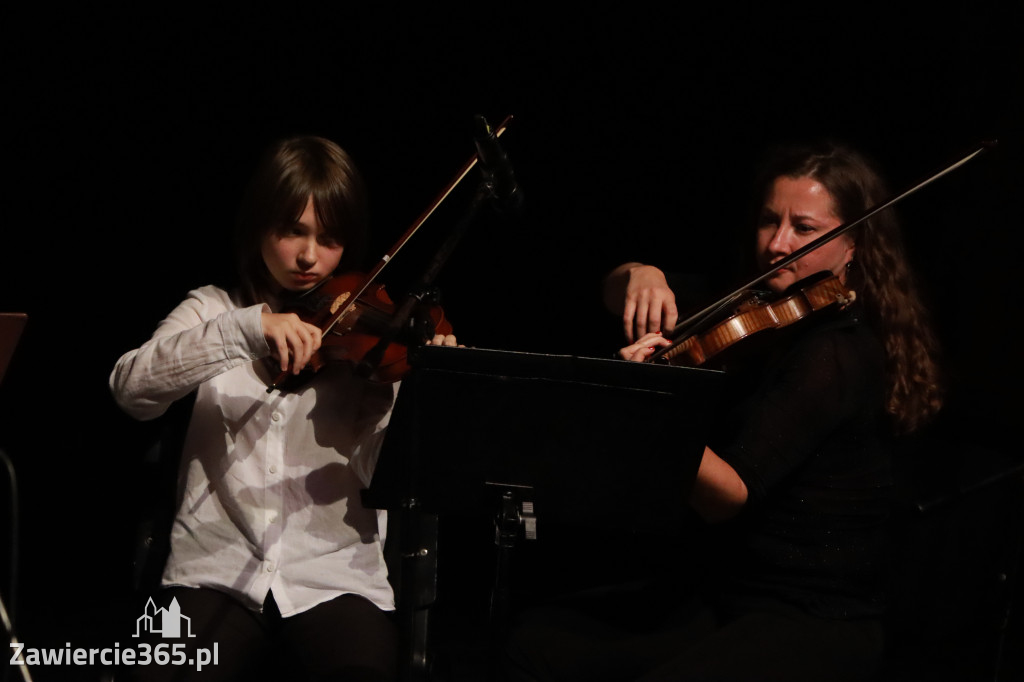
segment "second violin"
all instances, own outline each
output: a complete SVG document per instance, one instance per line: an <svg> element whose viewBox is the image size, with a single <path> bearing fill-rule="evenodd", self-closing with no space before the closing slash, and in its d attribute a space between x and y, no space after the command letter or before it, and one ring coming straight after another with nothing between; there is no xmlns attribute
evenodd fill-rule
<svg viewBox="0 0 1024 682"><path fill-rule="evenodd" d="M794 284L783 297L773 301L768 301L752 291L730 316L702 331L691 331L676 337L672 345L660 349L650 357L650 361L661 361L670 364L697 367L702 366L737 343L760 332L785 327L807 317L813 313L835 307L844 308L855 299L855 292L847 290L836 276L826 270Z"/></svg>

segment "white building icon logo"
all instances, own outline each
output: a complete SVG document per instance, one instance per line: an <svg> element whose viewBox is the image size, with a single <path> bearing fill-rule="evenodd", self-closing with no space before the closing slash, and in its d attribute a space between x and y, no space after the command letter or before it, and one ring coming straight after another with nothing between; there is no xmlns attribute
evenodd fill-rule
<svg viewBox="0 0 1024 682"><path fill-rule="evenodd" d="M191 631L191 619L181 614L177 598L173 598L168 608L157 608L150 596L144 610L144 614L137 619L137 628L133 637L139 638L142 632L158 633L165 638L178 638L182 636L182 620L185 624L186 637L196 637Z"/></svg>

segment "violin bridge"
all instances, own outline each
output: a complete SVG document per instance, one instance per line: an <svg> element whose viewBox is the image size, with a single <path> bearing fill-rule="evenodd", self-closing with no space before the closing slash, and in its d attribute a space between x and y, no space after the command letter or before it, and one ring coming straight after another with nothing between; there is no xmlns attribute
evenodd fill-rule
<svg viewBox="0 0 1024 682"><path fill-rule="evenodd" d="M336 298L332 303L330 307L330 314L335 314L345 303L351 296L351 292L344 292Z"/></svg>

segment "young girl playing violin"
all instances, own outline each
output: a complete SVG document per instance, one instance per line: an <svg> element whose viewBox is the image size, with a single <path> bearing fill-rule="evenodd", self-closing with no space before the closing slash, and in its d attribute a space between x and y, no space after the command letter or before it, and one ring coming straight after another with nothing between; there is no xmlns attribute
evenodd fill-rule
<svg viewBox="0 0 1024 682"><path fill-rule="evenodd" d="M699 597L676 609L648 610L643 622L621 613L598 622L575 615L549 618L519 632L511 647L516 680L870 680L883 650L881 618L885 603L886 523L891 482L889 445L892 433L914 431L941 406L933 339L901 248L898 227L890 212L884 212L771 275L766 285L779 295L805 277L825 270L856 295L853 304L801 321L783 333L755 367L746 357L747 372L735 382L744 389L729 405L711 434L689 496L690 505L705 522L717 522ZM768 159L755 191L759 209L755 238L757 260L763 271L816 238L857 217L888 197L878 175L861 155L840 145L781 148ZM631 344L619 352L623 359L642 361L669 343L664 334L677 323L676 297L660 268L629 262L613 271L606 281L606 302L621 315ZM665 590L655 598L673 603Z"/></svg>
<svg viewBox="0 0 1024 682"><path fill-rule="evenodd" d="M231 291L208 285L195 290L162 321L150 341L120 358L110 376L110 387L120 407L143 421L161 416L173 402L196 392L181 463L178 511L171 531L170 550L155 607L170 608L174 599L183 617L182 638L192 660L198 647L218 651L217 662L197 673L191 665L131 666L124 672L139 679L190 679L257 680L272 655L286 661L289 679L390 680L396 675L396 630L387 613L395 608L383 555L384 513L362 507L359 492L369 484L398 384L375 384L355 376L350 366L330 363L297 388L267 392L279 369L297 375L321 346L321 331L293 313L282 312L288 301L358 263L367 233L366 197L361 177L347 154L335 144L319 137L296 137L275 144L260 163L241 206L236 234L239 287ZM435 336L430 343L455 345L454 337Z"/></svg>

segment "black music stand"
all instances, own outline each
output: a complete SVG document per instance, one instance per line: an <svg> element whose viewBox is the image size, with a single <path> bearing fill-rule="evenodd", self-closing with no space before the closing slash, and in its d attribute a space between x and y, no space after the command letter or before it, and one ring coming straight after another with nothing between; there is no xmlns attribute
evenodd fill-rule
<svg viewBox="0 0 1024 682"><path fill-rule="evenodd" d="M706 442L710 414L722 389L722 372L600 359L463 348L421 347L411 353L412 371L403 382L371 485L362 493L365 506L400 512L399 612L403 631L403 680L429 680L427 615L437 596L437 516L444 513L497 510L499 559L492 604L492 624L503 618L504 559L514 540L508 522L536 523L541 534L546 522L656 531L677 528Z"/></svg>

